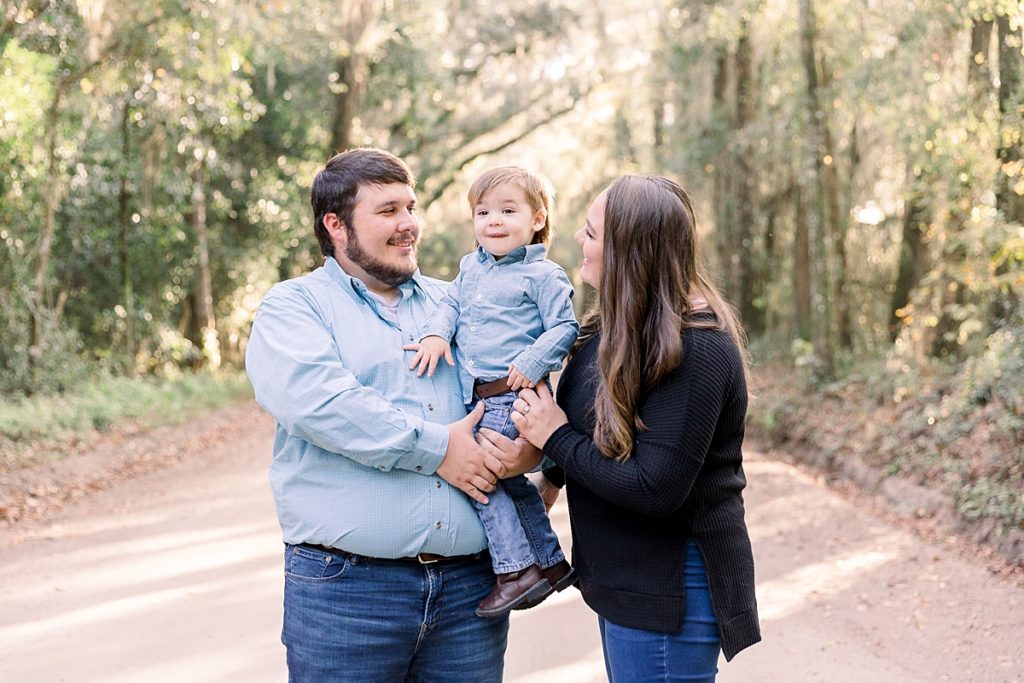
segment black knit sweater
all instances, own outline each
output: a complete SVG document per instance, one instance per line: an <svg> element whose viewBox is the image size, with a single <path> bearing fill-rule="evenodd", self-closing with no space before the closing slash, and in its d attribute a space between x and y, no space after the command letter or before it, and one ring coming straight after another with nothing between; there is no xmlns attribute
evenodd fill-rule
<svg viewBox="0 0 1024 683"><path fill-rule="evenodd" d="M742 452L747 395L741 357L729 334L718 330L688 329L684 334L683 362L639 400L638 411L646 429L638 434L632 455L624 463L605 458L593 445L593 406L598 384L597 336L576 352L560 378L557 401L566 413L569 421L553 433L542 450L560 466L544 472L555 485L566 484L573 541L572 555L585 602L598 614L621 626L672 633L681 629L684 612L684 549L689 539L695 540L705 560L712 601L726 658L761 640L754 591L754 572L751 546L744 520Z"/></svg>

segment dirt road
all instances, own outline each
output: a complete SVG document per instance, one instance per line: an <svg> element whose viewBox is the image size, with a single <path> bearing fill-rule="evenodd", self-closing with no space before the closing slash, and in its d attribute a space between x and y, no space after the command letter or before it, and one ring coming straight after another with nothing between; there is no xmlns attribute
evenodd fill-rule
<svg viewBox="0 0 1024 683"><path fill-rule="evenodd" d="M46 521L24 522L0 535L0 680L4 683L126 683L263 682L286 680L282 647L278 639L281 605L280 540L266 479L272 429L267 420L178 465L125 482L74 503ZM721 666L720 682L769 681L851 683L1024 682L1024 588L875 516L790 466L748 452L748 518L755 546L764 642ZM566 591L535 609L513 615L505 679L510 683L596 682L605 680L594 618L575 591ZM552 515L562 538L568 542L566 509L561 502Z"/></svg>

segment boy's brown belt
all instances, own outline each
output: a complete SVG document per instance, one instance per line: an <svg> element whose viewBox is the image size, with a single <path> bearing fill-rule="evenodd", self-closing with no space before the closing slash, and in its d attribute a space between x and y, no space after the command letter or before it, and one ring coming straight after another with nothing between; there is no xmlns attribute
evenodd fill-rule
<svg viewBox="0 0 1024 683"><path fill-rule="evenodd" d="M489 382L479 383L474 386L474 393L478 399L483 399L511 391L508 382L509 377L505 376Z"/></svg>

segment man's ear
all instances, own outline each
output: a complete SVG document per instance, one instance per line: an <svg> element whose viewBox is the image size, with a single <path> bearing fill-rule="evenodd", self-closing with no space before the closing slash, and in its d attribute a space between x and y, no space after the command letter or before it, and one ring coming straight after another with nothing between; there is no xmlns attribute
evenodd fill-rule
<svg viewBox="0 0 1024 683"><path fill-rule="evenodd" d="M331 239L332 243L337 247L344 248L347 242L347 232L343 223L336 213L326 213L323 218L323 225Z"/></svg>

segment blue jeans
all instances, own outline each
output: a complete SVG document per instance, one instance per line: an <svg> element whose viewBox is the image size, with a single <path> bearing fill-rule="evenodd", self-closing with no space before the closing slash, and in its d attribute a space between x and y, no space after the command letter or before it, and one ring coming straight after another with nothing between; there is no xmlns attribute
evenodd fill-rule
<svg viewBox="0 0 1024 683"><path fill-rule="evenodd" d="M703 559L696 544L690 541L687 548L684 570L685 610L682 629L676 633L664 633L624 627L599 616L599 624L607 674L610 683L645 683L686 681L690 682L713 683L716 677L720 646L717 623L712 607Z"/></svg>
<svg viewBox="0 0 1024 683"><path fill-rule="evenodd" d="M534 564L547 568L565 559L551 525L542 499L536 487L522 475L500 480L494 492L488 494L489 502L485 505L473 501L486 533L494 573L501 574L515 572ZM514 439L518 436L518 431L510 417L512 404L516 397L513 391L483 399L486 411L478 426L494 430Z"/></svg>
<svg viewBox="0 0 1024 683"><path fill-rule="evenodd" d="M347 557L306 547L286 544L283 641L286 647L290 683L441 683L454 680L481 683L501 683L507 638L508 618L482 619L474 615L477 604L489 593L495 580L485 559L424 565L404 560L380 560L356 556Z"/></svg>

